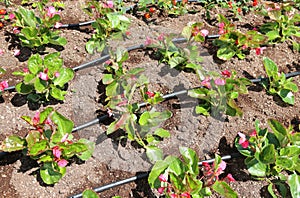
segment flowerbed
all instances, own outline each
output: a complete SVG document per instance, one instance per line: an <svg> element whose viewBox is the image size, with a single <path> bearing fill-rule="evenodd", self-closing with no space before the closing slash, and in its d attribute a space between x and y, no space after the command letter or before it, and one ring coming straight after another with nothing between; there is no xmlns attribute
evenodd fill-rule
<svg viewBox="0 0 300 198"><path fill-rule="evenodd" d="M132 16L126 15L130 19L132 24L124 35L127 39L123 41L107 40L117 53L115 58L105 66L108 73L102 75L103 68L94 68L76 73L67 90L64 85L68 80L60 84L55 84L56 70L50 78L41 76L49 71L44 68L36 73L41 80L48 81L50 86L52 80L56 86L60 85L66 95L63 105L54 100L39 102L41 97L27 97L13 93L3 92L3 105L10 110L4 113L3 126L2 140L9 135L15 134L25 137L27 133L26 126L20 120L16 120L19 111L23 111L25 115L35 115L29 109L37 111L54 102L54 108L62 109L64 114L79 125L96 117L96 111L100 109L106 113L109 107L117 120L104 129L98 126L80 131L75 135L97 142L93 162L107 164L110 170L116 169L128 171L132 173L149 170L152 162L170 154L178 155L178 146L187 146L197 151L199 158L202 159L209 154L213 157L215 152L225 154L234 152L234 141L239 131L248 134L254 127L254 122L257 118L265 127L269 118L275 118L287 126L291 121L297 128L298 122L297 116L292 109L298 107L297 98L298 94L294 85L279 86L274 83L275 89L268 92L275 95L267 95L262 86L256 85L248 87L248 94L244 91L233 91L227 86L225 90L221 87L235 82L230 74L235 69L238 78L244 77L251 79L272 74L271 80L276 81L274 72L282 72L287 73L296 70L299 63L297 47L294 43L294 50L288 47L291 43L285 41L279 44L262 46L258 43L253 46L243 43L244 36L232 29L229 22L216 21L219 17L213 14L216 10L210 10L211 20L205 18L204 4L191 4L200 11L196 14L186 14L163 21L151 7L146 7ZM88 55L85 51L85 40L81 37L90 38L81 27L81 31L73 30L62 30L62 35L66 35L68 43L61 52L61 56L64 60L66 66L72 68L82 62L91 60L94 56ZM1 79L10 79L9 85L13 85L22 80L11 75L12 71L20 71L27 67L27 60L30 54L35 52L14 44L3 47L4 51L3 57L8 59L3 68L7 70ZM215 49L210 41L196 44L201 48L189 48L189 44L179 44L189 50L182 50L164 40L171 33L180 33L184 30L183 35L189 40L193 37L198 41L203 41L208 29L210 34L222 34L219 40L223 46L217 44L219 51ZM238 182L231 184L240 196L253 196L252 192L242 189L250 183L261 187L262 182L252 180L239 172L234 171L229 162L227 168ZM207 92L202 88L188 94L203 101L197 105L197 100L184 96L161 103L159 92L164 94L185 88L189 89L201 85L218 92ZM235 24L242 30L257 28L263 20L251 12L246 14L246 8L233 4L233 13L254 19L245 25L243 19ZM59 183L52 187L44 187L37 185L37 192L47 193L45 189L55 192L62 196L71 195L85 188L76 187L63 191ZM131 135L136 133L128 128L136 128L134 115L138 116L137 124L145 128L141 131L147 131L157 123L166 120L164 124L159 126L165 129L154 130L152 136L145 135L139 136ZM110 89L104 88L103 84L110 86L119 82L123 90L133 90L141 86L142 96L126 94L119 96L116 88ZM117 46L130 46L142 43L148 45L148 50L141 50L129 52L129 59L124 58L122 50L116 50ZM75 173L83 167L71 163L70 168L61 182L70 185L78 177ZM158 103L157 110L142 114L136 113L136 108L131 99L135 103L144 100L150 104L146 106L147 111L151 109L151 105ZM155 44L156 38L160 41L167 42L168 50L157 53L152 53L151 44ZM132 83L142 70L126 74L131 68L144 67L146 76L150 80L149 84L144 77L139 78L139 84ZM127 132L120 135L136 142L141 146L127 144L112 132L119 127ZM95 187L105 173L90 178L84 175L88 184L86 188ZM14 171L9 173L10 161L2 167L10 174L10 182L17 186L14 177L19 174ZM275 62L269 73L263 61L264 56L268 57ZM187 23L196 17L203 24L193 25L189 37ZM219 49L226 49L236 50L234 46L240 47L232 59ZM203 68L196 68L199 61L194 55L199 49L204 60L202 64ZM29 185L21 181L22 186L14 187L16 195ZM103 91L110 99L108 105L104 108ZM229 96L229 101L220 101L215 93L224 94L221 98ZM230 44L226 39L237 36L238 43ZM294 91L295 102L290 98L292 92L281 93L282 89ZM169 14L174 14L171 9L158 4L156 9L171 10ZM16 54L16 58L12 56L13 49L20 49L20 55ZM73 35L78 35L82 45L77 44ZM46 94L39 84L37 94ZM64 14L71 8L66 6L61 15L64 21ZM87 166L94 170L91 161L81 165ZM120 193L109 191L106 196L117 195ZM71 17L66 17L66 23L74 22ZM27 179L32 178L27 170L24 174ZM243 8L245 16L239 12L237 8ZM102 135L107 128L109 138ZM176 23L176 30L167 24ZM156 59L162 55L165 59L160 59L160 65ZM33 192L27 192L26 196L35 196ZM210 100L202 100L208 96L215 99ZM241 109L243 113L242 118L230 116L241 115ZM14 61L18 68L10 67ZM201 78L201 74L207 77L211 74L211 78ZM287 101L295 106L290 106L282 101ZM12 27L8 25L4 27L9 31ZM145 30L150 30L150 34L144 34ZM253 39L251 31L247 37ZM103 103L98 105L95 100L99 100ZM122 126L121 122L132 124ZM143 193L149 193L144 186ZM265 83L264 86L268 89L270 85ZM279 85L285 80L281 77ZM110 9L108 3L104 9ZM222 11L226 17L226 8ZM121 196L130 196L124 192ZM253 8L248 1L248 8ZM238 171L245 168L238 166ZM150 197L152 193L142 196ZM45 49L39 47L38 52ZM121 157L115 158L114 153ZM207 48L209 53L203 53L207 51L203 47ZM212 70L215 73L205 73ZM196 115L200 113L209 116ZM12 126L16 132L11 132ZM227 59L226 63L220 59ZM275 65L280 66L277 71ZM189 67L184 68L187 62ZM274 37L273 42L278 38ZM98 83L102 79L102 84ZM55 93L60 96L60 92ZM99 89L97 94L97 85ZM157 112L166 112L161 114ZM143 153L147 154L148 158Z"/></svg>

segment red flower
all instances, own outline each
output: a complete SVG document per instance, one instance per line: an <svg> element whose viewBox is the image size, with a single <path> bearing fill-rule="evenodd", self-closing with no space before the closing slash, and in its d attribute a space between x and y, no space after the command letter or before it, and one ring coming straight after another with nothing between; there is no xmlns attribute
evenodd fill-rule
<svg viewBox="0 0 300 198"><path fill-rule="evenodd" d="M257 47L259 48L255 48L257 56L258 55L259 55L263 54L263 50L267 49L265 48L267 47Z"/></svg>
<svg viewBox="0 0 300 198"><path fill-rule="evenodd" d="M227 71L229 70L225 70L221 72L222 75L229 78L230 76L231 78L231 72Z"/></svg>
<svg viewBox="0 0 300 198"><path fill-rule="evenodd" d="M229 8L232 8L232 2L231 1L229 2L228 3Z"/></svg>
<svg viewBox="0 0 300 198"><path fill-rule="evenodd" d="M0 15L5 15L6 14L6 10L5 9L1 9L0 11Z"/></svg>
<svg viewBox="0 0 300 198"><path fill-rule="evenodd" d="M149 12L153 13L157 10L153 7L151 7L149 10Z"/></svg>
<svg viewBox="0 0 300 198"><path fill-rule="evenodd" d="M241 8L237 8L237 11L240 12L243 10Z"/></svg>
<svg viewBox="0 0 300 198"><path fill-rule="evenodd" d="M161 182L167 182L167 179L165 175L162 174L158 177Z"/></svg>
<svg viewBox="0 0 300 198"><path fill-rule="evenodd" d="M3 28L4 26L2 22L0 22L0 28Z"/></svg>
<svg viewBox="0 0 300 198"><path fill-rule="evenodd" d="M176 6L177 2L176 0L172 0L173 7L174 6Z"/></svg>
<svg viewBox="0 0 300 198"><path fill-rule="evenodd" d="M148 91L146 93L148 96L149 97L151 98L155 96L155 93Z"/></svg>
<svg viewBox="0 0 300 198"><path fill-rule="evenodd" d="M35 115L32 120L34 126L37 126L39 124L40 120L40 112L36 112Z"/></svg>
<svg viewBox="0 0 300 198"><path fill-rule="evenodd" d="M257 0L253 0L253 4L251 5L256 6L258 5L258 4Z"/></svg>
<svg viewBox="0 0 300 198"><path fill-rule="evenodd" d="M253 130L250 135L251 137L255 137L257 135L257 131L255 130Z"/></svg>
<svg viewBox="0 0 300 198"><path fill-rule="evenodd" d="M151 17L149 13L145 13L144 16L146 19L152 18Z"/></svg>
<svg viewBox="0 0 300 198"><path fill-rule="evenodd" d="M226 180L230 182L235 182L236 181L231 174L228 174L225 179Z"/></svg>
<svg viewBox="0 0 300 198"><path fill-rule="evenodd" d="M249 146L249 142L246 138L246 136L242 133L239 132L238 134L240 137L239 142L238 142L243 148L247 148Z"/></svg>

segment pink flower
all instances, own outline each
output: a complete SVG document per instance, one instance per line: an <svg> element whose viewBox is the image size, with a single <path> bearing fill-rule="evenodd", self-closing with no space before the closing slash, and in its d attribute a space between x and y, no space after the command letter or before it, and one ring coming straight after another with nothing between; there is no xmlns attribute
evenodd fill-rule
<svg viewBox="0 0 300 198"><path fill-rule="evenodd" d="M46 9L47 13L46 16L50 17L51 18L55 15L57 14L60 15L60 11L57 12L55 8L56 7L51 6Z"/></svg>
<svg viewBox="0 0 300 198"><path fill-rule="evenodd" d="M62 23L58 22L56 22L54 26L54 27L58 29L59 28L62 26Z"/></svg>
<svg viewBox="0 0 300 198"><path fill-rule="evenodd" d="M67 132L62 138L61 141L62 143L66 141L69 135Z"/></svg>
<svg viewBox="0 0 300 198"><path fill-rule="evenodd" d="M257 131L255 130L253 130L250 135L251 137L255 137L257 135Z"/></svg>
<svg viewBox="0 0 300 198"><path fill-rule="evenodd" d="M148 91L146 93L148 96L149 97L151 98L155 96L155 93Z"/></svg>
<svg viewBox="0 0 300 198"><path fill-rule="evenodd" d="M185 192L180 195L183 197L191 198L189 197L191 197L189 193L187 192Z"/></svg>
<svg viewBox="0 0 300 198"><path fill-rule="evenodd" d="M267 47L259 47L254 50L256 50L256 54L259 55L263 54L263 50L267 49L265 48Z"/></svg>
<svg viewBox="0 0 300 198"><path fill-rule="evenodd" d="M50 118L47 118L44 122L44 124L52 125L52 122Z"/></svg>
<svg viewBox="0 0 300 198"><path fill-rule="evenodd" d="M227 71L229 70L225 70L221 72L222 75L229 78L231 77L231 72Z"/></svg>
<svg viewBox="0 0 300 198"><path fill-rule="evenodd" d="M204 29L200 31L201 35L201 36L206 37L209 33L209 31L205 29Z"/></svg>
<svg viewBox="0 0 300 198"><path fill-rule="evenodd" d="M228 180L230 182L235 182L236 181L231 174L228 174L225 179L226 180Z"/></svg>
<svg viewBox="0 0 300 198"><path fill-rule="evenodd" d="M8 87L8 82L6 81L2 81L0 84L0 91L4 91L3 90Z"/></svg>
<svg viewBox="0 0 300 198"><path fill-rule="evenodd" d="M167 179L165 175L162 174L158 177L161 182L167 182Z"/></svg>
<svg viewBox="0 0 300 198"><path fill-rule="evenodd" d="M211 81L210 77L206 77L201 83L201 85L208 88L209 90L211 88L210 79Z"/></svg>
<svg viewBox="0 0 300 198"><path fill-rule="evenodd" d="M54 75L56 78L60 76L60 73L59 72L55 72Z"/></svg>
<svg viewBox="0 0 300 198"><path fill-rule="evenodd" d="M19 56L20 54L20 50L19 49L15 49L14 52L14 56Z"/></svg>
<svg viewBox="0 0 300 198"><path fill-rule="evenodd" d="M226 167L226 162L222 160L221 163L220 163L218 168L215 174L216 174L217 177L219 175L222 174Z"/></svg>
<svg viewBox="0 0 300 198"><path fill-rule="evenodd" d="M159 41L163 41L164 39L164 34L163 33L159 35L158 38Z"/></svg>
<svg viewBox="0 0 300 198"><path fill-rule="evenodd" d="M19 34L20 32L19 27L14 27L13 30L14 35L15 34Z"/></svg>
<svg viewBox="0 0 300 198"><path fill-rule="evenodd" d="M152 41L151 38L147 36L146 39L146 40L144 44L146 46L150 45L151 43L152 45Z"/></svg>
<svg viewBox="0 0 300 198"><path fill-rule="evenodd" d="M40 79L47 81L49 78L47 74L48 73L40 72L38 76Z"/></svg>
<svg viewBox="0 0 300 198"><path fill-rule="evenodd" d="M224 34L225 33L224 26L225 28L225 23L224 22L220 22L222 23L219 23L219 34Z"/></svg>
<svg viewBox="0 0 300 198"><path fill-rule="evenodd" d="M164 192L165 188L166 187L160 187L157 189L160 194L162 194Z"/></svg>
<svg viewBox="0 0 300 198"><path fill-rule="evenodd" d="M170 195L171 198L176 198L177 196L177 195L173 193L173 194Z"/></svg>
<svg viewBox="0 0 300 198"><path fill-rule="evenodd" d="M0 55L3 55L4 54L4 50L0 49Z"/></svg>
<svg viewBox="0 0 300 198"><path fill-rule="evenodd" d="M218 78L214 80L214 83L217 85L222 86L226 84L226 81L224 79Z"/></svg>
<svg viewBox="0 0 300 198"><path fill-rule="evenodd" d="M103 3L103 8L113 8L114 4L113 5L113 1L108 1L105 3Z"/></svg>
<svg viewBox="0 0 300 198"><path fill-rule="evenodd" d="M59 159L61 155L61 151L58 146L54 146L52 149L53 156L58 159Z"/></svg>
<svg viewBox="0 0 300 198"><path fill-rule="evenodd" d="M15 18L15 14L11 13L9 15L9 19L11 20Z"/></svg>
<svg viewBox="0 0 300 198"><path fill-rule="evenodd" d="M246 138L246 137L243 133L239 132L238 135L240 136L239 143L243 148L247 148L249 146L249 142Z"/></svg>
<svg viewBox="0 0 300 198"><path fill-rule="evenodd" d="M242 50L244 50L248 48L247 45L243 45L242 48Z"/></svg>
<svg viewBox="0 0 300 198"><path fill-rule="evenodd" d="M39 124L40 120L40 112L36 112L34 116L32 121L34 126L37 126Z"/></svg>
<svg viewBox="0 0 300 198"><path fill-rule="evenodd" d="M68 161L64 159L62 159L57 162L60 167L65 167L67 165Z"/></svg>
<svg viewBox="0 0 300 198"><path fill-rule="evenodd" d="M27 68L23 68L23 72L25 73L29 73L29 69Z"/></svg>

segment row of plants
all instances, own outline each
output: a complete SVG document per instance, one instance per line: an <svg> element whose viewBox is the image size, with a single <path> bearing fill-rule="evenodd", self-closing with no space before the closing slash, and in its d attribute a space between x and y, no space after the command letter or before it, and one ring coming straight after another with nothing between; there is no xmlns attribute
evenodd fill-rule
<svg viewBox="0 0 300 198"><path fill-rule="evenodd" d="M183 157L183 161L176 157L167 157L164 161L162 151L157 145L161 140L170 136L170 132L160 127L163 122L173 115L168 110L161 112L156 111L155 105L163 101L162 95L158 92L148 91L149 80L143 75L143 68L136 68L127 70L122 67L122 63L128 59L128 52L123 49L118 49L115 54L111 54L112 59L104 65L107 71L102 80L106 87L108 113L118 119L108 126L107 135L119 129L123 129L126 133L126 138L139 144L145 148L147 155L152 163L156 162L149 176L149 185L170 197L188 196L201 197L210 195L212 190L226 197L237 197L237 195L224 180L233 181L230 175L221 179L219 177L226 167L218 155L213 165L206 164L200 171L198 167L198 158L193 150L186 148L179 148ZM188 47L183 49L176 46L172 41L172 37L161 35L156 43L148 38L146 42L147 47L156 50L161 57L161 62L167 63L170 67L182 70L189 69L197 74L202 87L190 90L188 94L203 101L196 108L196 113L215 116L222 114L233 116L242 114L235 101L239 94L246 94L250 80L243 78L237 78L235 73L225 70L220 74L213 72L207 71L201 67L197 47L191 44L195 41L204 41L208 33L202 28L202 23L196 23L188 26L184 29L182 34L188 41ZM9 137L2 143L1 150L9 152L21 150L41 164L40 174L46 184L56 183L65 173L65 167L71 157L76 156L83 160L87 159L91 156L94 145L86 140L72 141L71 133L73 126L68 120L51 108L47 108L32 119L28 117L23 117L33 128L25 138L14 136ZM237 141L237 147L247 158L245 162L251 174L258 177L271 176L277 177L281 181L271 181L269 192L274 196L273 187L277 185L282 189L279 193L287 192L287 188L282 188L287 180L293 197L297 197L297 185L299 171L296 167L300 160L294 156L299 156L298 133L290 134L281 124L271 119L270 124L275 136L261 132L258 128L257 139L249 138L242 134ZM63 61L58 53L49 54L43 58L36 54L30 57L28 61L28 69L14 74L23 76L24 80L16 86L16 90L20 93L28 95L28 99L38 103L48 100L50 96L58 100L64 100L66 84L74 77L74 70L63 67ZM45 12L44 7L48 1L44 1L36 4L42 18L36 17L33 11L22 8L15 12L17 26L21 27L17 33L23 46L29 47L38 52L42 52L47 44L65 45L65 40L58 36L58 31L51 31L59 26L60 14L55 7L48 7ZM123 15L122 2L117 2L110 1L100 4L95 1L91 1L87 9L90 14L95 14L97 20L92 25L96 30L92 38L87 44L87 51L91 53L95 50L102 51L106 46L108 37L112 35L119 37L126 31L130 21ZM236 47L233 56L231 47L244 46L261 50L261 40L275 41L278 37L270 38L271 33L263 35L254 30L243 34L233 29L229 21L219 14L221 37L213 42L221 48L217 51L219 57L227 60L235 55L243 59L241 52L236 53ZM271 94L278 94L287 104L294 104L294 97L292 93L298 91L298 87L290 79L286 79L284 74L278 75L278 68L272 60L264 57L264 65L269 79L262 82ZM289 165L282 165L282 159L293 158ZM136 97L147 103L145 107L139 105L139 101L135 101ZM299 32L295 23L300 20L296 18L292 23L295 28L292 32ZM280 42L290 39L298 34L290 34L282 41L280 35ZM282 171L286 172L290 176L282 177ZM183 1L177 5L185 5L187 1ZM284 138L288 138L284 144L280 143ZM267 139L266 136L272 136L272 141ZM2 83L3 90L8 84ZM277 174L273 172L274 163ZM148 9L146 1L144 9ZM200 172L204 175L199 179ZM135 93L141 93L138 98ZM247 149L253 152L246 153ZM36 39L39 34L40 40Z"/></svg>

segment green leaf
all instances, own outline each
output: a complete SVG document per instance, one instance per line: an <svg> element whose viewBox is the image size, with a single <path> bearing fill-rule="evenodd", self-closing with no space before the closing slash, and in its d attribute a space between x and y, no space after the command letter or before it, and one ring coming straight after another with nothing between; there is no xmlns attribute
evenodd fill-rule
<svg viewBox="0 0 300 198"><path fill-rule="evenodd" d="M47 82L43 80L39 79L41 78L36 78L35 82L34 83L34 87L37 93L42 93L46 90L47 86Z"/></svg>
<svg viewBox="0 0 300 198"><path fill-rule="evenodd" d="M42 140L38 142L37 142L32 145L32 147L30 147L28 151L29 151L28 154L32 156L34 156L38 155L42 153L48 149L48 141L46 140Z"/></svg>
<svg viewBox="0 0 300 198"><path fill-rule="evenodd" d="M289 82L287 82L283 85L284 89L291 90L293 92L298 92L298 87L295 83Z"/></svg>
<svg viewBox="0 0 300 198"><path fill-rule="evenodd" d="M275 162L276 158L275 151L276 153L275 148L273 144L268 144L270 145L265 146L262 150L259 155L259 159L262 163L267 164L271 164Z"/></svg>
<svg viewBox="0 0 300 198"><path fill-rule="evenodd" d="M32 85L27 85L21 82L22 83L18 83L15 87L15 88L18 93L26 95L32 92L34 88Z"/></svg>
<svg viewBox="0 0 300 198"><path fill-rule="evenodd" d="M177 56L179 57L173 57L169 60L168 64L169 64L171 68L173 68L182 64L185 62L186 62L186 58L181 57Z"/></svg>
<svg viewBox="0 0 300 198"><path fill-rule="evenodd" d="M26 137L27 145L28 148L31 148L36 142L40 141L41 137L41 133L39 131L31 130Z"/></svg>
<svg viewBox="0 0 300 198"><path fill-rule="evenodd" d="M152 146L148 146L144 147L146 148L146 154L149 159L151 162L155 162L159 160L162 160L163 158L163 153L161 149L155 146L151 145Z"/></svg>
<svg viewBox="0 0 300 198"><path fill-rule="evenodd" d="M221 47L217 52L217 57L222 60L230 60L236 53L235 51L228 46L224 46L226 47Z"/></svg>
<svg viewBox="0 0 300 198"><path fill-rule="evenodd" d="M295 99L293 94L290 90L286 89L281 89L278 93L278 94L284 102L290 104L290 105L294 105L294 99Z"/></svg>
<svg viewBox="0 0 300 198"><path fill-rule="evenodd" d="M231 188L227 183L223 181L218 181L218 180L212 185L212 189L218 193L219 194L225 197L226 198L237 198L238 196L236 192L232 189Z"/></svg>
<svg viewBox="0 0 300 198"><path fill-rule="evenodd" d="M67 92L66 91L62 91L62 90L56 87L52 87L50 90L50 95L54 98L58 100L64 101L62 100L66 99L64 97Z"/></svg>
<svg viewBox="0 0 300 198"><path fill-rule="evenodd" d="M269 58L265 57L263 59L263 63L267 74L269 78L272 77L275 79L277 78L278 74L278 69L277 65Z"/></svg>
<svg viewBox="0 0 300 198"><path fill-rule="evenodd" d="M287 157L282 156L278 156L280 157L277 157L276 161L276 165L284 169L288 170L292 170L294 163L292 159Z"/></svg>
<svg viewBox="0 0 300 198"><path fill-rule="evenodd" d="M266 33L266 37L267 36L269 41L271 41L281 37L278 30L272 30L274 31L270 31Z"/></svg>
<svg viewBox="0 0 300 198"><path fill-rule="evenodd" d="M273 183L270 183L267 188L268 190L268 191L273 198L277 198L277 197L273 190Z"/></svg>
<svg viewBox="0 0 300 198"><path fill-rule="evenodd" d="M41 124L44 123L44 122L48 117L53 110L53 107L47 107L46 109L41 112L40 113L40 119L39 123Z"/></svg>
<svg viewBox="0 0 300 198"><path fill-rule="evenodd" d="M103 78L102 79L103 84L106 84L104 85L112 83L114 80L113 75L111 74L104 74Z"/></svg>
<svg viewBox="0 0 300 198"><path fill-rule="evenodd" d="M48 184L52 184L56 183L62 178L65 173L66 168L64 167L57 167L61 170L58 171L53 168L53 163L57 163L55 162L47 162L45 163L44 163L40 170L40 175L44 183Z"/></svg>
<svg viewBox="0 0 300 198"><path fill-rule="evenodd" d="M73 122L62 115L56 111L55 110L51 116L52 121L58 126L57 131L62 134L65 135L63 134L69 133L69 134L71 133L74 126Z"/></svg>
<svg viewBox="0 0 300 198"><path fill-rule="evenodd" d="M265 177L266 175L267 169L267 165L264 164L260 162L254 158L250 159L244 162L246 163L249 173L251 174L251 175L259 177Z"/></svg>
<svg viewBox="0 0 300 198"><path fill-rule="evenodd" d="M59 72L59 76L53 80L54 85L57 86L57 85L61 87L62 87L68 82L74 78L74 70L73 70L69 68L62 68L57 72Z"/></svg>
<svg viewBox="0 0 300 198"><path fill-rule="evenodd" d="M300 190L299 192L300 186L300 176L297 174L295 173L291 175L288 178L288 184L290 188L290 191L293 198L299 198L300 196Z"/></svg>
<svg viewBox="0 0 300 198"><path fill-rule="evenodd" d="M189 169L190 170L186 171L194 175L198 175L199 171L198 163L198 159L197 155L195 151L189 148L185 147L179 147L179 150L184 160L184 161Z"/></svg>
<svg viewBox="0 0 300 198"><path fill-rule="evenodd" d="M98 194L92 190L84 190L82 196L84 198L99 198Z"/></svg>
<svg viewBox="0 0 300 198"><path fill-rule="evenodd" d="M94 151L95 147L95 143L90 141L86 139L81 139L77 142L79 143L82 143L86 145L87 146L87 150L81 153L82 154L77 154L77 157L80 158L80 159L85 161L89 159L92 155Z"/></svg>
<svg viewBox="0 0 300 198"><path fill-rule="evenodd" d="M44 57L44 64L48 69L49 71L48 72L52 74L54 74L54 72L56 72L60 70L63 65L63 59L60 58L60 54L59 52L55 52L50 54L49 54Z"/></svg>
<svg viewBox="0 0 300 198"><path fill-rule="evenodd" d="M52 37L51 38L49 41L50 43L56 45L65 46L67 43L67 39L56 35Z"/></svg>
<svg viewBox="0 0 300 198"><path fill-rule="evenodd" d="M164 159L165 160L160 160L156 162L152 168L148 178L148 182L151 188L157 188L161 186L158 177L168 168L169 164L170 164L175 160L179 160L175 157L173 156L169 156Z"/></svg>
<svg viewBox="0 0 300 198"><path fill-rule="evenodd" d="M2 143L0 149L1 150L6 151L4 152L9 152L18 151L24 149L26 145L26 143L25 139L22 138L16 135L14 135L7 137Z"/></svg>
<svg viewBox="0 0 300 198"><path fill-rule="evenodd" d="M39 73L37 72L40 72L42 69L43 60L41 58L38 54L35 54L31 56L28 61L28 68L31 73L35 75Z"/></svg>
<svg viewBox="0 0 300 198"><path fill-rule="evenodd" d="M269 119L268 122L268 123L272 130L274 134L278 140L280 144L280 145L284 147L288 142L288 138L287 133L288 135L286 128L279 122L273 119Z"/></svg>
<svg viewBox="0 0 300 198"><path fill-rule="evenodd" d="M201 114L205 116L209 116L210 115L209 111L205 108L201 106L196 106L195 111L197 114Z"/></svg>
<svg viewBox="0 0 300 198"><path fill-rule="evenodd" d="M159 128L155 130L154 134L162 138L165 138L170 137L170 132L167 130L160 128Z"/></svg>

